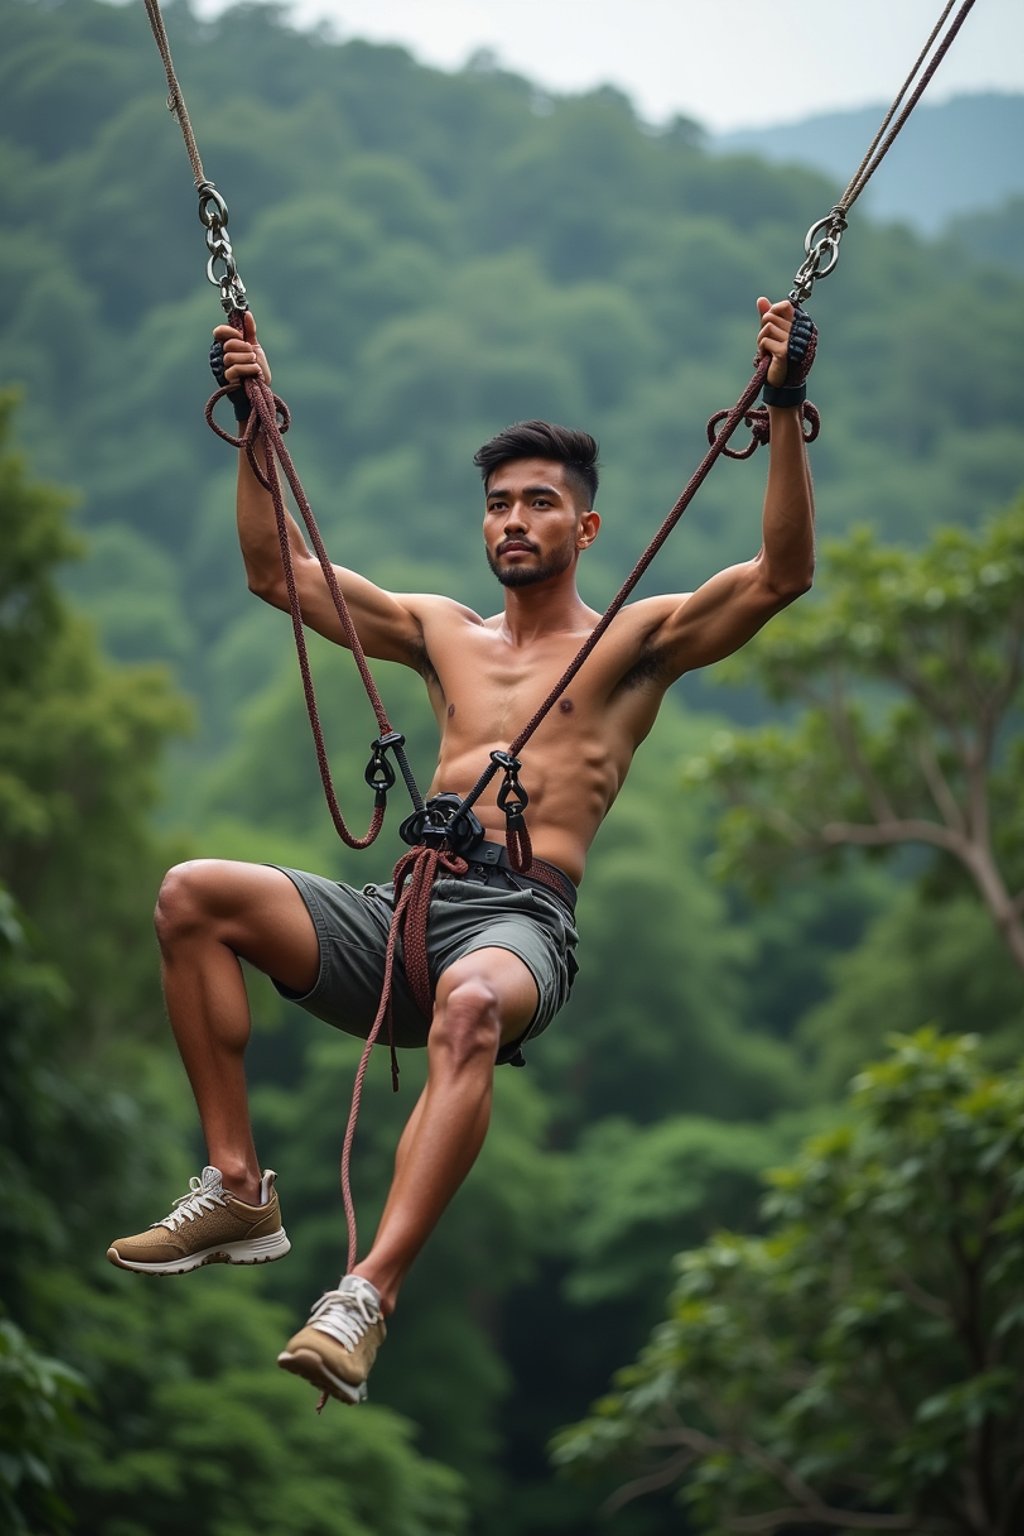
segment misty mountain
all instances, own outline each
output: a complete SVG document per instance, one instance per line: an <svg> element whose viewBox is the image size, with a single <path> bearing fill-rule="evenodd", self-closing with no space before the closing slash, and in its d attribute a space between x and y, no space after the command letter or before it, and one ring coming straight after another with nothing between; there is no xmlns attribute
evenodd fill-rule
<svg viewBox="0 0 1024 1536"><path fill-rule="evenodd" d="M886 157L883 168L869 185L858 206L878 219L902 221L927 234L939 233L951 220L978 212L988 212L1024 194L1024 164L1020 153L1024 140L1024 94L983 93L963 95L933 106L924 101L916 108ZM837 197L846 186L883 118L884 105L819 115L792 123L709 136L708 148L724 152L749 151L776 163L792 163L814 168L835 180Z"/></svg>

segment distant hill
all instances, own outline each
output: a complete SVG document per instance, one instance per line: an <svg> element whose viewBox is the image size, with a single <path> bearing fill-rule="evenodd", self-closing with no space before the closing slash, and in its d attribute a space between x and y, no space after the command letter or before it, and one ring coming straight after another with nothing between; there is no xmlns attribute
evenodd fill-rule
<svg viewBox="0 0 1024 1536"><path fill-rule="evenodd" d="M991 211L1024 192L1024 94L963 94L935 107L923 102L915 110L859 204L876 218L904 221L924 233L936 234L955 218L979 211ZM709 148L721 151L749 150L774 162L793 162L814 168L835 179L837 196L847 184L885 113L882 106L815 116L790 124L738 131L708 138Z"/></svg>

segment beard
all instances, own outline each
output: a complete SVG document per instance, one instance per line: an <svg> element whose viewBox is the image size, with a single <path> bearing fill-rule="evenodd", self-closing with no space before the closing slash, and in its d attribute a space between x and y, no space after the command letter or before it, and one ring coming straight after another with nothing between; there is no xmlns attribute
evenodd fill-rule
<svg viewBox="0 0 1024 1536"><path fill-rule="evenodd" d="M486 553L490 570L505 588L520 588L540 583L561 575L572 565L576 552L575 539L570 539L562 549L554 551L542 562L531 567L523 566L502 567L499 558L492 556L489 549Z"/></svg>

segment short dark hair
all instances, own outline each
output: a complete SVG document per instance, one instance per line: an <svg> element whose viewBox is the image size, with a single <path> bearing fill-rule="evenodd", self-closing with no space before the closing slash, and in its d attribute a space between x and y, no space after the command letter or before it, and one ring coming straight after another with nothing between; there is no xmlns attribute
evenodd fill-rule
<svg viewBox="0 0 1024 1536"><path fill-rule="evenodd" d="M598 486L598 443L590 434L539 420L531 420L511 425L484 444L476 453L473 461L480 469L485 485L493 472L508 462L530 458L546 459L562 464L573 488L587 499L588 510L593 506Z"/></svg>

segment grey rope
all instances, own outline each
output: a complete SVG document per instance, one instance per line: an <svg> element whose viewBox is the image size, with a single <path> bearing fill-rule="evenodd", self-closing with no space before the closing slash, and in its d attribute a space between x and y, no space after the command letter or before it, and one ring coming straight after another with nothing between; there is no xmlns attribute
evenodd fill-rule
<svg viewBox="0 0 1024 1536"><path fill-rule="evenodd" d="M176 117L184 139L197 188L207 181L187 110L175 71L161 11L158 0L145 0L146 9L157 46L163 62L168 86L167 109Z"/></svg>
<svg viewBox="0 0 1024 1536"><path fill-rule="evenodd" d="M860 195L909 117L976 0L963 0L960 9L899 117L893 124L898 108L927 60L957 0L948 0L912 68L892 103L861 162L837 204L844 211L849 209Z"/></svg>

